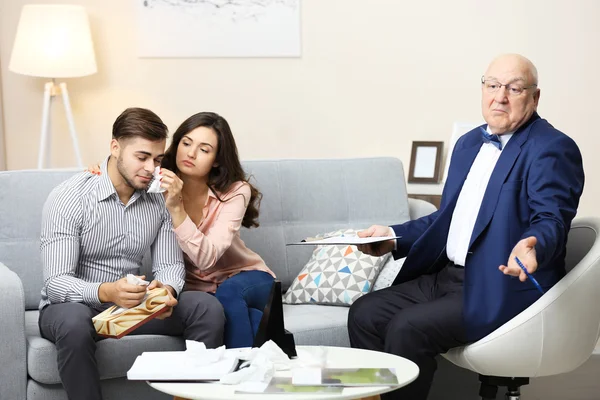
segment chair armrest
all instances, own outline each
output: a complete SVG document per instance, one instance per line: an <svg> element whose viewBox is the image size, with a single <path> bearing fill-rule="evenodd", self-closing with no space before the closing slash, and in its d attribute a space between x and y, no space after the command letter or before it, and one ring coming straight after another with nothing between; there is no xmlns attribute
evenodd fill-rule
<svg viewBox="0 0 600 400"><path fill-rule="evenodd" d="M587 230L589 235L595 238L593 246L571 271L532 305L490 334L478 341L465 347L452 349L444 356L454 363L484 375L533 377L554 375L574 370L588 359L594 350L600 334L600 292L598 288L600 281L600 218L588 217L573 221L571 230ZM573 239L571 231L568 238Z"/></svg>
<svg viewBox="0 0 600 400"><path fill-rule="evenodd" d="M409 209L410 219L413 220L426 216L436 211L438 209L434 205L424 200L418 199L408 198Z"/></svg>
<svg viewBox="0 0 600 400"><path fill-rule="evenodd" d="M0 363L0 388L2 388L2 398L24 400L26 396L27 370L26 357L25 316L25 307L24 292L20 277L0 262L0 322L1 326L0 343L0 353L4 361Z"/></svg>

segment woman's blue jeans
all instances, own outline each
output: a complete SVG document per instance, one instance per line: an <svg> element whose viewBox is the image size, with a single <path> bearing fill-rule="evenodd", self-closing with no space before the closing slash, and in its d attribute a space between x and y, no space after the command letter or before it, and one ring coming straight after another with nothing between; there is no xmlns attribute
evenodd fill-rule
<svg viewBox="0 0 600 400"><path fill-rule="evenodd" d="M252 347L253 341L269 296L274 279L270 274L262 271L243 271L227 279L219 285L215 295L222 305L224 309L226 320L225 326L224 341L226 348Z"/></svg>

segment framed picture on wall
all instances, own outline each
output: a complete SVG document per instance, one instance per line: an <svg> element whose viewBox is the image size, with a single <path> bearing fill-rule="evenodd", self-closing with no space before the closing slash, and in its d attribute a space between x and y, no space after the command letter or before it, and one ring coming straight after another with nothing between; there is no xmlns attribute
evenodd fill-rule
<svg viewBox="0 0 600 400"><path fill-rule="evenodd" d="M264 57L301 57L301 0L136 0L136 17L138 56L144 58L183 58Z"/></svg>
<svg viewBox="0 0 600 400"><path fill-rule="evenodd" d="M428 142L414 141L412 145L411 157L409 170L408 181L410 183L439 183L440 179L440 168L443 155L443 142Z"/></svg>

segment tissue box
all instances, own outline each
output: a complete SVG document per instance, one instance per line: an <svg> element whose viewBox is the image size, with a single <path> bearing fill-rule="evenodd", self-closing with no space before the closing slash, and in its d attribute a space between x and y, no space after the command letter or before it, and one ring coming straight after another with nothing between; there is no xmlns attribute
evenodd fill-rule
<svg viewBox="0 0 600 400"><path fill-rule="evenodd" d="M149 291L143 301L138 306L128 309L114 305L91 319L99 336L118 339L126 335L135 329L168 310L165 303L168 298L168 293L166 288L156 288Z"/></svg>

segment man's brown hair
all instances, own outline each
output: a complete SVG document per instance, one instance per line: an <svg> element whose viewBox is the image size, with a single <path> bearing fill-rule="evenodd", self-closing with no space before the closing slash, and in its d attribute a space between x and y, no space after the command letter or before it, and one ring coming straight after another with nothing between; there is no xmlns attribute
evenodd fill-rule
<svg viewBox="0 0 600 400"><path fill-rule="evenodd" d="M153 112L147 109L141 108L128 108L118 116L113 125L112 137L118 140L139 137L152 141L158 141L166 139L168 135L168 128L158 116Z"/></svg>

